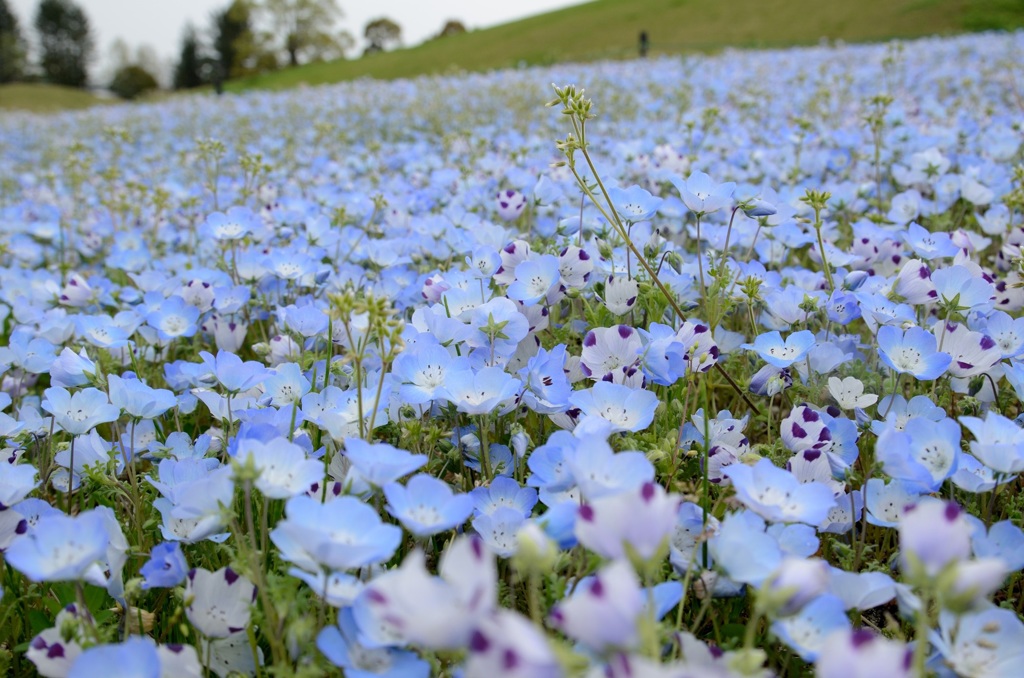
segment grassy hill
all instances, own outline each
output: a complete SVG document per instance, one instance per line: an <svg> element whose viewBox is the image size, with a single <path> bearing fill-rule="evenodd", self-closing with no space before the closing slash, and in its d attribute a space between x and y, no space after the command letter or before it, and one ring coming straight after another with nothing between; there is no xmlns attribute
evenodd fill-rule
<svg viewBox="0 0 1024 678"><path fill-rule="evenodd" d="M467 70L477 71L571 60L576 61L635 57L639 31L646 30L650 36L651 54L717 50L726 47L777 47L815 43L824 38L856 42L995 29L1011 29L1024 26L1024 0L595 0L578 5L490 28L435 40L413 47L356 59L313 64L256 76L230 83L229 89L267 88L276 89L370 77L386 79Z"/></svg>
<svg viewBox="0 0 1024 678"><path fill-rule="evenodd" d="M15 110L42 113L85 108L107 101L84 90L40 83L15 83L0 86L0 112L7 110Z"/></svg>

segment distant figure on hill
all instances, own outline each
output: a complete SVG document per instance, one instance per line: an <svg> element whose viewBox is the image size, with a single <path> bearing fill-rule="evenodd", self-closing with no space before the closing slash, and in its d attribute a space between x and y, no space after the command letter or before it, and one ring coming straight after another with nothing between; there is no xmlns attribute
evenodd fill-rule
<svg viewBox="0 0 1024 678"><path fill-rule="evenodd" d="M647 32L644 30L642 30L639 35L639 56L644 59L647 55L649 45L649 38Z"/></svg>

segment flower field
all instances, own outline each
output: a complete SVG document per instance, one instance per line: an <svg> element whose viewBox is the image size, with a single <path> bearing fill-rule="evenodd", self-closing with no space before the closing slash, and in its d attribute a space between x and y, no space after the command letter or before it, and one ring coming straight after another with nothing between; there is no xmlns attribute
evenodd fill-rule
<svg viewBox="0 0 1024 678"><path fill-rule="evenodd" d="M0 673L19 676L613 676L1016 676L1024 656L1024 494L1018 474L1024 470L1024 33L531 69L160 102L43 117L0 116L0 570Z"/></svg>

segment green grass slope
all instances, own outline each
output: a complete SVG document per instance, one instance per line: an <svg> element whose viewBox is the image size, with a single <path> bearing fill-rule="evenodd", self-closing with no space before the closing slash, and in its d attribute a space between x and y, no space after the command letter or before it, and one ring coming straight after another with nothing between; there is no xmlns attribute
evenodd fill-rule
<svg viewBox="0 0 1024 678"><path fill-rule="evenodd" d="M15 110L42 113L86 108L106 101L84 90L40 83L16 83L0 85L0 111Z"/></svg>
<svg viewBox="0 0 1024 678"><path fill-rule="evenodd" d="M1024 27L1024 0L597 0L490 28L430 41L422 45L357 59L318 63L257 76L230 83L229 89L292 87L303 83L312 85L368 77L389 79L467 70L472 71L569 61L628 58L636 55L638 33L645 29L650 36L651 54L717 50L726 47L778 47L815 43L824 38L853 42L956 33L965 31Z"/></svg>

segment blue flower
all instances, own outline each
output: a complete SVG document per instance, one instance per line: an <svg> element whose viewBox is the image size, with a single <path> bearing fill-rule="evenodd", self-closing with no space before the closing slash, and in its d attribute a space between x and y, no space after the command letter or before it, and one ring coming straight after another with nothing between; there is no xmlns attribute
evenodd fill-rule
<svg viewBox="0 0 1024 678"><path fill-rule="evenodd" d="M173 392L166 389L155 389L137 379L123 379L116 375L109 375L108 380L108 385L111 403L134 419L152 419L161 415L175 406L177 402Z"/></svg>
<svg viewBox="0 0 1024 678"><path fill-rule="evenodd" d="M149 560L140 568L140 574L145 578L140 588L144 589L173 587L179 585L184 579L188 570L188 566L178 542L163 542L152 549Z"/></svg>
<svg viewBox="0 0 1024 678"><path fill-rule="evenodd" d="M337 626L325 626L317 636L316 643L317 647L332 664L344 670L344 675L353 678L428 678L431 668L429 663L419 658L415 653L390 647L371 648L361 644L359 630L350 607L339 611Z"/></svg>
<svg viewBox="0 0 1024 678"><path fill-rule="evenodd" d="M402 530L398 526L383 523L375 510L355 497L343 496L323 504L307 495L298 495L286 503L286 519L279 522L271 532L271 539L280 550L280 557L309 572L316 572L325 567L332 570L347 570L384 562L391 558L402 539Z"/></svg>
<svg viewBox="0 0 1024 678"><path fill-rule="evenodd" d="M160 658L155 644L152 639L142 636L132 636L123 643L94 646L86 650L76 658L67 674L67 678L90 678L100 675L111 678L158 678L162 675Z"/></svg>
<svg viewBox="0 0 1024 678"><path fill-rule="evenodd" d="M473 510L473 499L468 495L454 493L448 484L428 474L418 474L411 477L404 486L397 483L390 483L383 487L384 494L388 501L387 509L389 513L399 520L403 527L418 537L425 537L454 528L465 522Z"/></svg>
<svg viewBox="0 0 1024 678"><path fill-rule="evenodd" d="M228 393L234 394L249 390L275 374L256 361L244 361L234 353L219 350L216 356L201 350L200 355L206 368Z"/></svg>
<svg viewBox="0 0 1024 678"><path fill-rule="evenodd" d="M522 302L525 306L531 306L545 299L548 295L559 282L561 277L558 258L553 255L542 255L522 262L515 268L516 279L508 288L506 293L508 298Z"/></svg>
<svg viewBox="0 0 1024 678"><path fill-rule="evenodd" d="M485 544L497 555L504 558L511 557L518 548L517 534L526 521L525 516L518 509L500 505L488 514L479 514L472 520L472 527L480 536Z"/></svg>
<svg viewBox="0 0 1024 678"><path fill-rule="evenodd" d="M584 415L600 418L612 424L611 431L616 432L625 431L636 432L645 429L652 423L659 400L655 393L642 389L635 389L625 385L598 380L590 389L575 391L569 399L570 404L580 409Z"/></svg>
<svg viewBox="0 0 1024 678"><path fill-rule="evenodd" d="M951 239L948 233L942 232L932 233L915 222L908 223L906 233L904 237L905 241L917 255L926 260L953 257L959 252L959 248Z"/></svg>
<svg viewBox="0 0 1024 678"><path fill-rule="evenodd" d="M96 563L105 560L110 537L102 514L95 510L90 510L74 517L63 515L42 516L37 522L35 528L14 540L5 553L5 561L33 582L50 581L71 581L82 580Z"/></svg>
<svg viewBox="0 0 1024 678"><path fill-rule="evenodd" d="M878 438L875 449L876 459L882 463L884 472L893 478L905 481L910 486L922 492L933 492L938 490L944 481L956 472L960 455L961 428L957 422L948 418L935 422L919 417L909 420L902 432L888 427Z"/></svg>
<svg viewBox="0 0 1024 678"><path fill-rule="evenodd" d="M437 395L456 405L458 411L471 415L488 414L515 396L520 390L521 382L504 371L501 367L491 366L475 371L471 369L460 369L447 372L444 385L438 389Z"/></svg>
<svg viewBox="0 0 1024 678"><path fill-rule="evenodd" d="M158 309L146 315L146 323L155 329L160 340L168 341L181 337L192 337L198 329L199 309L185 302L183 298L177 295L173 295L162 302Z"/></svg>
<svg viewBox="0 0 1024 678"><path fill-rule="evenodd" d="M529 517L538 500L537 492L534 488L520 486L514 479L504 476L500 476L493 479L487 487L477 487L468 494L472 499L474 510L477 515L491 514L500 507L508 507L519 511L524 518Z"/></svg>
<svg viewBox="0 0 1024 678"><path fill-rule="evenodd" d="M621 218L627 222L634 223L648 220L653 216L664 201L663 199L654 196L639 185L634 185L624 190L614 186L608 189L608 196Z"/></svg>
<svg viewBox="0 0 1024 678"><path fill-rule="evenodd" d="M919 380L933 380L942 375L953 361L949 354L937 351L937 342L934 335L919 327L911 327L904 332L892 326L879 327L877 336L878 354L883 363L898 373L909 373Z"/></svg>
<svg viewBox="0 0 1024 678"><path fill-rule="evenodd" d="M670 175L669 179L679 192L686 207L696 214L701 216L712 213L728 206L736 186L734 182L717 183L706 173L699 171L693 171L685 181L674 175Z"/></svg>
<svg viewBox="0 0 1024 678"><path fill-rule="evenodd" d="M109 402L107 394L95 388L86 388L71 395L65 388L52 387L45 390L41 408L52 414L56 425L69 434L77 436L87 433L97 425L117 420L120 414L120 409Z"/></svg>
<svg viewBox="0 0 1024 678"><path fill-rule="evenodd" d="M743 344L741 347L755 352L770 365L779 368L789 368L793 363L803 359L815 344L814 333L806 329L790 334L784 341L778 331L774 331L758 335L753 344Z"/></svg>
<svg viewBox="0 0 1024 678"><path fill-rule="evenodd" d="M792 473L777 467L770 460L762 458L752 467L741 464L734 464L725 469L724 474L729 477L736 490L737 497L742 503L768 520L776 522L802 522L813 526L822 523L835 503L832 489L819 482L800 483Z"/></svg>
<svg viewBox="0 0 1024 678"><path fill-rule="evenodd" d="M549 351L541 347L537 352L518 373L524 384L523 403L535 412L542 414L551 414L564 411L569 405L569 399L572 389L564 369L566 360L566 345L558 344Z"/></svg>
<svg viewBox="0 0 1024 678"><path fill-rule="evenodd" d="M426 464L428 460L426 455L412 453L385 443L372 444L357 438L344 438L345 447L344 454L352 464L350 473L354 473L359 479L375 487L382 487L417 470Z"/></svg>

